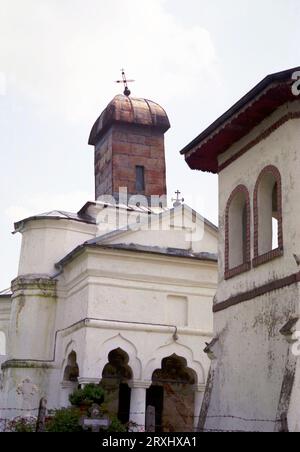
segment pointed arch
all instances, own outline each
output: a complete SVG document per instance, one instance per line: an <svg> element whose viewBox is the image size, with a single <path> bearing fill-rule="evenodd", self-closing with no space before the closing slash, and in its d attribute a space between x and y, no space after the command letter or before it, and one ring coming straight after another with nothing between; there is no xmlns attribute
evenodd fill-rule
<svg viewBox="0 0 300 452"><path fill-rule="evenodd" d="M67 360L67 364L64 369L63 381L65 381L78 382L79 374L79 367L77 361L77 355L75 351L72 351L68 356Z"/></svg>
<svg viewBox="0 0 300 452"><path fill-rule="evenodd" d="M168 345L158 348L153 355L146 365L144 371L143 379L147 381L151 381L153 374L155 370L160 368L162 364L163 359L167 358L173 355L176 355L185 359L188 367L194 371L197 377L197 384L205 384L206 379L205 372L203 365L198 361L194 359L193 351L189 347L182 345L178 343L172 343Z"/></svg>
<svg viewBox="0 0 300 452"><path fill-rule="evenodd" d="M65 347L64 352L63 358L61 364L61 373L62 371L61 377L63 382L66 367L71 364L69 362L70 360L70 355L74 352L76 356L76 360L77 364L79 362L78 353L78 347L76 342L73 339L69 341ZM80 364L79 367L80 369Z"/></svg>
<svg viewBox="0 0 300 452"><path fill-rule="evenodd" d="M140 379L142 370L142 365L140 360L137 356L137 349L133 343L124 337L120 333L104 342L100 348L101 350L101 357L97 363L97 373L98 371L101 379L104 368L107 363L107 359L110 352L117 349L121 349L126 352L129 358L129 365L132 370L134 379Z"/></svg>

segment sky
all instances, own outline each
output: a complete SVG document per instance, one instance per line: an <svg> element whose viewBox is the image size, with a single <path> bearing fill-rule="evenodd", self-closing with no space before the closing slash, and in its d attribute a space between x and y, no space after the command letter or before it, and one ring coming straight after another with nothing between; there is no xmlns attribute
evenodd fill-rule
<svg viewBox="0 0 300 452"><path fill-rule="evenodd" d="M87 143L90 130L96 119L113 97L121 92L121 87L113 82L120 77L120 69L124 67L129 78L137 80L131 87L133 97L149 98L166 108L172 127L166 136L167 180L169 197L179 188L187 203L216 224L218 220L218 191L217 176L190 170L179 151L268 74L300 65L299 45L300 41L300 0L294 0L127 0L0 0L0 231L1 243L0 266L0 290L9 287L11 280L17 275L21 236L11 234L14 222L31 215L55 209L78 211L86 201L94 199L93 150Z"/></svg>

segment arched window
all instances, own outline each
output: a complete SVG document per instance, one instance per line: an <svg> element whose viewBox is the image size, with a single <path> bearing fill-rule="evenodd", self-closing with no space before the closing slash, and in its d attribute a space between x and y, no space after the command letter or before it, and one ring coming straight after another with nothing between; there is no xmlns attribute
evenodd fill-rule
<svg viewBox="0 0 300 452"><path fill-rule="evenodd" d="M283 254L282 213L281 175L278 169L273 166L268 166L262 170L259 176L255 187L254 194L254 266L257 266Z"/></svg>
<svg viewBox="0 0 300 452"><path fill-rule="evenodd" d="M225 216L225 279L228 279L241 273L247 271L251 268L250 245L250 199L248 189L243 185L239 185L232 193L227 204Z"/></svg>
<svg viewBox="0 0 300 452"><path fill-rule="evenodd" d="M5 356L6 354L6 336L4 332L0 331L0 356Z"/></svg>

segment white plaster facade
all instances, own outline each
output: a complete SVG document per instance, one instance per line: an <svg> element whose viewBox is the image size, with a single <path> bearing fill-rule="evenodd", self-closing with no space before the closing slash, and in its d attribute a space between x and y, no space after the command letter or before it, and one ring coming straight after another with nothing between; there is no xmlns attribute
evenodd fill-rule
<svg viewBox="0 0 300 452"><path fill-rule="evenodd" d="M285 95L288 100L269 115L265 114L257 125L228 147L225 143L218 156L219 190L219 278L217 294L214 300L214 339L206 350L212 361L208 383L199 423L199 431L249 431L276 432L281 431L300 432L300 397L299 386L300 364L295 332L299 330L299 288L300 222L299 200L300 186L299 176L300 168L299 144L300 140L300 101L290 93L292 70L268 77L218 121L225 123L218 131L209 129L211 140L221 129L231 133L242 115L250 121L255 117L263 116L267 102L257 107L264 94L270 103L278 101L275 87L279 80L286 90ZM278 192L282 196L276 201L282 205L282 244L280 235L274 247L275 228L272 233L272 210L276 210L273 193L267 183L265 187L258 185L259 177L263 170L271 167L276 169L281 179ZM244 213L241 195L245 190L249 193L250 231L249 241L246 222L242 222ZM258 225L258 257L255 252L256 220ZM209 140L206 136L206 141L194 143L193 153ZM255 194L258 186L258 211L255 207ZM198 169L207 169L207 163L200 163ZM249 244L250 256L242 249ZM229 258L229 270L226 266L226 253ZM229 230L226 239L226 223ZM272 95L266 94L273 88Z"/></svg>
<svg viewBox="0 0 300 452"><path fill-rule="evenodd" d="M195 427L197 423L210 362L202 350L212 337L212 300L216 290L217 278L217 228L201 219L195 223L195 215L186 205L174 209L158 209L150 214L142 209L118 206L118 229L114 225L115 208L100 203L88 203L84 210L86 221L79 221L52 213L26 220L17 224L17 230L23 235L18 277L12 282L12 298L0 299L0 327L7 335L7 354L3 368L0 418L20 415L20 408L33 415L41 397L47 397L49 409L69 405L68 396L78 383L64 380L64 373L70 353L76 352L79 369L78 382L82 385L91 382L99 383L110 352L119 348L127 353L132 371L130 419L144 428L145 423L146 389L150 387L153 372L160 367L163 359L175 354L183 358L197 376L195 388ZM24 382L34 388L25 401L23 393L17 390ZM151 230L145 230L150 217L153 221ZM128 215L136 228L128 228ZM107 222L103 227L103 211Z"/></svg>
<svg viewBox="0 0 300 452"><path fill-rule="evenodd" d="M297 208L300 190L299 179L300 164L299 153L300 131L300 119L294 119L287 122L221 172L219 177L220 187L219 193L220 217L219 266L219 284L215 302L221 302L236 294L249 291L276 279L284 278L298 271L298 267L293 254L300 254L300 245L299 226L300 216ZM296 416L289 410L290 402L290 394L284 394L284 383L289 372L290 360L296 360L291 353L291 344L279 332L291 318L299 316L299 283L269 293L215 314L214 319L215 336L219 338L219 343L215 344L217 358L212 365L214 388L222 381L222 395L216 390L212 391L205 429L277 431L282 428L281 415L288 412L289 427L290 431L300 431L299 392L294 385L294 392L298 407ZM284 256L235 277L229 281L224 281L225 218L224 214L227 201L234 188L240 184L246 184L250 194L251 209L253 213L253 195L256 182L261 170L271 164L277 167L282 177L283 227ZM284 105L225 153L220 156L221 163L289 112L299 111L300 107L299 101ZM254 230L253 215L251 215L251 231ZM252 238L251 257L254 258ZM300 364L298 359L296 374ZM225 417L213 418L220 415Z"/></svg>

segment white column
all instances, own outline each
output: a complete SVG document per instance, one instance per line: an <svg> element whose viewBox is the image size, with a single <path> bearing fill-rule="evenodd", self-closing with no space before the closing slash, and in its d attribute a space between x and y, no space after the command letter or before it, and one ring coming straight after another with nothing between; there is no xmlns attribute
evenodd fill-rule
<svg viewBox="0 0 300 452"><path fill-rule="evenodd" d="M138 380L134 380L129 383L131 390L130 415L130 422L137 425L132 427L131 431L140 432L145 432L146 410L146 393L147 389L151 386L151 382Z"/></svg>
<svg viewBox="0 0 300 452"><path fill-rule="evenodd" d="M200 385L195 385L194 390L195 390L194 413L194 431L197 431L200 415L203 399L204 398L205 386L204 384L198 384Z"/></svg>
<svg viewBox="0 0 300 452"><path fill-rule="evenodd" d="M73 393L74 391L78 386L78 382L67 381L63 381L61 384L61 389L60 406L66 408L70 406L71 404L69 400L69 395Z"/></svg>

